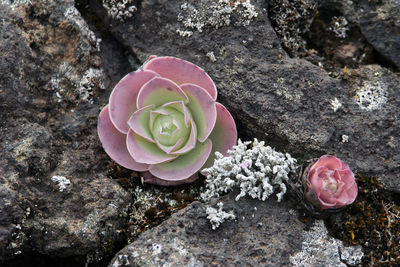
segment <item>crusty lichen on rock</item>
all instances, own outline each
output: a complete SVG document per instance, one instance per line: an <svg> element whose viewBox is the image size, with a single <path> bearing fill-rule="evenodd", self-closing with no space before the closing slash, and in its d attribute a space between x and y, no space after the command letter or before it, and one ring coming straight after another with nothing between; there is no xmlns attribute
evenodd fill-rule
<svg viewBox="0 0 400 267"><path fill-rule="evenodd" d="M176 32L183 37L190 37L193 33L194 29L201 33L205 27L210 26L216 29L225 26L229 26L232 22L237 26L248 26L252 20L258 16L256 9L251 3L250 0L219 0L217 1L201 0L194 3L188 3L186 2L180 5L180 12L178 15L178 19L186 29L177 29ZM234 22L233 20L232 14L238 14L237 18Z"/></svg>
<svg viewBox="0 0 400 267"><path fill-rule="evenodd" d="M286 192L286 185L283 183L289 179L288 174L297 170L296 159L292 158L288 153L284 154L276 151L262 141L260 142L256 139L252 141L242 142L239 138L238 145L234 146L232 150L228 151L229 156L225 157L220 153L216 153L217 158L214 162L214 166L202 170L202 174L206 175L206 190L201 196L204 201L207 201L222 194L230 191L234 188L240 188L240 193L236 197L236 201L247 195L264 201L278 189L281 189L276 195L280 202L283 196Z"/></svg>
<svg viewBox="0 0 400 267"><path fill-rule="evenodd" d="M361 246L355 246L345 247L340 240L330 237L323 221L318 219L313 225L310 230L303 233L302 251L299 252L294 255L290 256L290 261L293 266L339 266L343 267L347 266L346 263L352 266L360 264L364 255Z"/></svg>
<svg viewBox="0 0 400 267"><path fill-rule="evenodd" d="M306 42L302 36L307 32L308 32L317 10L317 0L297 0L293 1L281 0L273 0L269 2L269 14L276 33L281 37L283 46L287 49L289 53L293 56L303 55L307 51Z"/></svg>
<svg viewBox="0 0 400 267"><path fill-rule="evenodd" d="M280 190L276 195L280 203L287 189L284 182L288 180L290 172L295 172L297 168L296 159L292 158L288 153L284 154L276 151L262 141L260 142L255 138L253 142L249 141L243 142L239 139L238 144L228 151L229 156L224 156L220 153L216 151L216 159L213 166L202 170L201 173L207 177L205 183L206 190L201 194L201 199L209 205L212 199L238 188L240 192L235 199L237 201L246 195L263 201L270 197L275 191ZM223 203L217 203L218 209L211 206L207 206L206 212L213 229L218 228L220 224L226 220L235 218L233 213L223 211Z"/></svg>
<svg viewBox="0 0 400 267"><path fill-rule="evenodd" d="M223 211L223 204L224 203L221 202L217 203L217 209L210 206L209 205L206 209L207 218L210 222L212 226L213 231L214 230L219 227L221 223L225 222L227 220L231 220L235 219L235 215L231 212L227 212Z"/></svg>
<svg viewBox="0 0 400 267"><path fill-rule="evenodd" d="M137 10L136 6L134 5L132 0L103 0L103 6L107 11L108 15L113 19L123 22L127 19L128 19L134 16L133 15Z"/></svg>

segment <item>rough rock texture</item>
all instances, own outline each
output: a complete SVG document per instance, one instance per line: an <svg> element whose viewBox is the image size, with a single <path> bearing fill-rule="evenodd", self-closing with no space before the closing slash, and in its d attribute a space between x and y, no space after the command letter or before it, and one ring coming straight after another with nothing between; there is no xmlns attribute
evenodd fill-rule
<svg viewBox="0 0 400 267"><path fill-rule="evenodd" d="M315 266L345 266L340 259L340 248L344 248L339 241L326 235L327 231L321 220L319 228L310 233L305 231L306 226L298 220L296 211L291 210L287 202L279 203L272 199L264 202L248 198L235 201L236 192L222 198L225 210L229 211L233 210L237 220L225 222L216 230L212 230L210 222L206 218L206 207L203 203L195 202L182 211L175 214L159 226L142 234L138 239L119 252L110 263L109 267L136 266L291 266L291 263L311 265L313 257L318 257L318 260L314 260ZM318 243L308 237L312 235L318 236ZM323 244L325 253L318 252Z"/></svg>
<svg viewBox="0 0 400 267"><path fill-rule="evenodd" d="M110 252L116 243L124 239L119 231L126 226L125 209L131 202L131 196L107 176L109 159L101 147L96 134L96 124L99 111L106 103L112 86L132 68L136 57L143 63L151 54L176 56L192 61L205 69L215 81L220 92L219 101L226 105L236 120L241 135L246 139L258 138L302 160L330 152L347 161L355 172L378 176L387 189L400 191L399 175L400 171L400 119L400 83L398 75L379 65L369 65L348 71L341 80L330 77L327 72L305 60L290 58L282 48L281 43L270 24L268 1L214 0L187 1L148 0L134 1L137 11L123 22L112 20L98 0L78 1L98 13L93 25L109 27L113 37L102 42L91 30L76 8L74 0L0 0L0 262L21 257L28 259L35 254L64 258L82 256L91 262ZM113 259L116 266L134 263L155 265L167 262L174 264L223 264L227 259L234 264L290 265L290 256L298 255L304 245L304 227L286 205L248 200L235 203L229 196L224 200L226 208L237 211L237 221L225 223L220 230L212 231L206 218L203 204L195 203L152 231L148 231ZM325 2L342 2L340 13L353 23L357 23L366 39L387 59L399 67L398 1L343 1L330 0ZM339 263L334 243L334 265ZM99 29L103 35L111 35L106 29ZM129 49L133 57L123 52L125 48Z"/></svg>
<svg viewBox="0 0 400 267"><path fill-rule="evenodd" d="M296 253L290 256L290 262L295 266L334 266L347 267L346 263L352 266L361 263L361 260L364 255L361 246L351 247L345 247L341 241L328 236L328 232L322 220L316 220L312 226L308 231L303 232L302 239L302 251Z"/></svg>
<svg viewBox="0 0 400 267"><path fill-rule="evenodd" d="M322 69L304 60L290 58L281 48L280 41L271 27L267 11L269 6L263 1L252 1L258 16L251 19L248 26L236 25L237 13L232 13L230 25L217 28L207 24L201 32L185 26L185 9L182 1L166 1L146 0L141 2L138 11L132 19L122 24L115 24L111 29L113 34L143 61L152 54L178 56L200 65L209 73L216 83L219 90L219 101L226 105L236 119L240 133L249 138L257 137L262 140L301 159L306 159L328 153L333 153L347 162L356 173L376 175L381 179L387 189L400 191L398 176L400 170L399 145L400 121L398 117L400 110L399 94L400 82L398 76L379 66L369 66L355 70L348 80L333 79ZM202 0L191 4L198 13L206 12L212 1ZM189 28L193 35L183 37L178 33ZM209 19L218 19L218 15Z"/></svg>
<svg viewBox="0 0 400 267"><path fill-rule="evenodd" d="M131 200L130 195L112 180L106 177L108 158L103 151L97 137L96 126L100 106L94 97L101 89L120 78L114 72L121 72L119 64L122 56L115 52L99 56L100 43L74 6L74 1L69 0L61 1L44 0L36 1L4 1L0 2L0 178L0 263L8 259L22 257L29 258L30 254L42 254L61 257L81 256L89 261L105 255L115 244L123 239L118 230L124 226L125 220L121 214ZM101 64L108 57L114 58L113 63Z"/></svg>
<svg viewBox="0 0 400 267"><path fill-rule="evenodd" d="M160 266L168 264L175 266L231 265L244 266L276 265L285 266L289 265L289 255L294 251L301 249L301 234L305 226L297 220L296 215L289 213L289 208L279 209L279 204L275 201L262 202L248 199L241 201L235 202L233 194L224 198L224 210L230 211L234 209L237 220L223 223L217 230L212 230L210 222L206 218L205 204L194 202L186 209L173 215L170 219L159 226L142 234L139 238L117 254L109 266Z"/></svg>
<svg viewBox="0 0 400 267"><path fill-rule="evenodd" d="M320 5L324 8L340 12L351 22L356 24L360 29L363 35L367 40L379 53L393 64L399 69L400 67L400 19L399 15L400 9L400 2L397 0L386 0L382 1L378 0L371 1L367 0L356 1L352 0L348 0L344 1L340 0L328 0L326 1L320 1Z"/></svg>

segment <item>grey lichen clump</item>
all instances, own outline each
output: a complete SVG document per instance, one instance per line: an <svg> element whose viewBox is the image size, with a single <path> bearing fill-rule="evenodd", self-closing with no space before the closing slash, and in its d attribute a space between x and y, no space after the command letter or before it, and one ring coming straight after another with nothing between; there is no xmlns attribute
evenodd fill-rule
<svg viewBox="0 0 400 267"><path fill-rule="evenodd" d="M65 177L63 176L52 176L51 180L56 183L60 192L62 192L67 189L71 186L71 181Z"/></svg>
<svg viewBox="0 0 400 267"><path fill-rule="evenodd" d="M229 155L225 157L216 151L216 159L213 166L202 170L201 173L206 176L206 188L205 192L201 194L201 199L207 203L212 199L235 189L240 189L240 193L236 197L236 201L247 195L263 201L270 197L276 190L280 190L276 195L280 202L283 196L286 192L286 186L284 182L288 180L290 172L295 172L297 168L296 159L292 158L288 153L284 154L276 151L269 146L265 146L263 141L259 142L258 140L243 142L239 139L238 144L228 151ZM230 219L234 218L232 213L227 213L222 210L222 206L218 203L218 209L212 208L207 208L207 214L214 230L226 219Z"/></svg>
<svg viewBox="0 0 400 267"><path fill-rule="evenodd" d="M307 32L308 32L314 17L317 10L317 0L295 0L291 1L285 0L272 0L270 3L270 17L273 23L275 30L281 37L283 45L288 51L293 56L303 55L307 50L305 41L302 36Z"/></svg>
<svg viewBox="0 0 400 267"><path fill-rule="evenodd" d="M120 21L123 22L127 19L132 17L134 13L134 12L138 11L135 5L133 5L132 0L103 0L103 6L107 11L108 15L112 18Z"/></svg>
<svg viewBox="0 0 400 267"><path fill-rule="evenodd" d="M387 100L388 91L387 84L378 79L374 81L364 81L361 87L357 91L354 97L360 108L367 111L379 110L386 104Z"/></svg>
<svg viewBox="0 0 400 267"><path fill-rule="evenodd" d="M236 201L242 197L248 195L263 201L273 194L278 187L281 191L276 194L278 201L281 201L283 196L286 192L286 186L284 182L289 179L288 174L297 170L296 159L292 158L288 153L284 154L276 151L269 146L265 146L263 141L259 142L256 138L253 142L250 141L242 142L239 138L238 145L234 146L232 150L228 151L229 156L225 157L221 154L217 152L215 161L213 166L202 170L201 173L207 177L206 182L206 191L200 196L205 202L212 198L228 192L235 188L240 188L240 194L236 196Z"/></svg>
<svg viewBox="0 0 400 267"><path fill-rule="evenodd" d="M223 204L224 203L220 202L217 205L218 209L211 207L210 206L206 208L207 219L209 220L212 226L213 231L214 230L219 227L221 223L225 222L227 220L232 220L236 218L232 211L231 212L227 212L223 211Z"/></svg>
<svg viewBox="0 0 400 267"><path fill-rule="evenodd" d="M330 237L323 221L321 220L317 220L309 231L303 233L302 251L301 251L290 257L290 261L293 266L336 266L345 267L347 264L352 266L360 264L364 255L361 246L349 247L345 247L342 241Z"/></svg>
<svg viewBox="0 0 400 267"><path fill-rule="evenodd" d="M336 16L332 18L331 25L328 29L334 33L336 37L344 39L345 37L346 39L347 34L346 34L349 29L348 25L348 21L343 16L337 17Z"/></svg>
<svg viewBox="0 0 400 267"><path fill-rule="evenodd" d="M74 98L78 95L79 99L93 103L93 92L96 88L101 89L105 89L104 78L105 75L103 69L93 68L89 68L83 73L79 72L77 68L71 65L66 62L62 62L58 68L58 72L53 75L49 83L50 87L54 90L59 102L61 102L65 99L69 99ZM76 90L72 90L71 87L75 89Z"/></svg>
<svg viewBox="0 0 400 267"><path fill-rule="evenodd" d="M217 29L224 26L229 26L232 21L232 14L238 14L237 19L233 24L237 26L247 26L252 20L258 16L258 13L255 8L251 3L250 0L219 0L217 1L202 0L192 3L183 3L180 7L181 11L178 15L178 21L181 21L185 28L184 30L178 29L177 33L184 37L188 37L193 34L193 30L197 30L198 32L202 32L204 27L210 26Z"/></svg>

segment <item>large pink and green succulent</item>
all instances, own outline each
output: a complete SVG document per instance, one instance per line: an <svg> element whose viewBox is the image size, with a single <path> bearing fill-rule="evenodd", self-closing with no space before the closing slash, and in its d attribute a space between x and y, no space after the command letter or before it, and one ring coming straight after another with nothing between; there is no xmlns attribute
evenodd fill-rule
<svg viewBox="0 0 400 267"><path fill-rule="evenodd" d="M145 182L167 185L186 183L196 179L198 170L213 163L214 152L218 151L224 154L236 143L237 135L236 127L232 116L222 104L216 102L217 94L216 86L210 77L204 70L190 62L174 57L158 57L152 56L139 70L129 73L116 85L111 94L109 104L100 112L98 124L98 135L105 151L114 161L126 168L143 172L143 177Z"/></svg>

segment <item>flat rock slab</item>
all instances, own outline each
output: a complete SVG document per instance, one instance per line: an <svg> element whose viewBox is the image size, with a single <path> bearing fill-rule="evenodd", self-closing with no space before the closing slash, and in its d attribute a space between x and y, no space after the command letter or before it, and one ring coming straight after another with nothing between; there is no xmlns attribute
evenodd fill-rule
<svg viewBox="0 0 400 267"><path fill-rule="evenodd" d="M230 211L234 209L237 216L236 220L224 223L216 230L212 230L211 225L206 218L205 205L196 201L186 209L173 215L170 219L155 228L140 235L138 239L118 253L109 266L119 267L126 266L164 266L169 264L173 266L208 266L212 265L253 266L266 266L271 265L278 266L289 266L289 257L292 252L301 250L301 235L305 227L301 222L297 220L296 215L290 213L288 208L280 209L275 201L262 202L254 200L248 200L235 202L234 197L230 199L224 198L224 210Z"/></svg>
<svg viewBox="0 0 400 267"><path fill-rule="evenodd" d="M304 60L291 58L284 52L268 18L268 7L265 1L251 1L258 16L248 20L248 25L243 22L243 15L238 11L232 11L229 17L229 23L214 25L220 18L219 13L210 13L210 7L216 8L215 1L204 0L183 4L187 1L166 1L146 0L141 2L133 18L124 23L114 22L111 28L112 33L144 62L151 54L176 56L191 61L205 69L216 83L219 93L219 101L228 107L235 119L240 133L245 140L257 137L280 150L287 151L299 159L304 160L331 152L347 162L356 173L367 175L376 175L383 182L386 189L400 192L399 174L400 170L399 142L400 136L400 121L397 116L400 112L400 82L398 76L387 69L376 65L367 66L353 71L349 79L340 80L330 77L326 71Z"/></svg>
<svg viewBox="0 0 400 267"><path fill-rule="evenodd" d="M298 220L296 211L291 209L287 202L279 203L272 199L264 202L248 198L237 201L234 200L236 194L231 194L220 199L224 204L224 210L234 212L236 216L235 220L222 223L216 230L212 230L210 222L206 218L206 205L196 201L160 225L140 235L138 239L117 253L114 259L110 262L109 267L145 266L346 266L344 262L360 260L363 254L360 248L344 247L341 241L329 237L323 221L316 221L312 228L306 230L306 226ZM346 257L341 257L341 251L346 251Z"/></svg>

